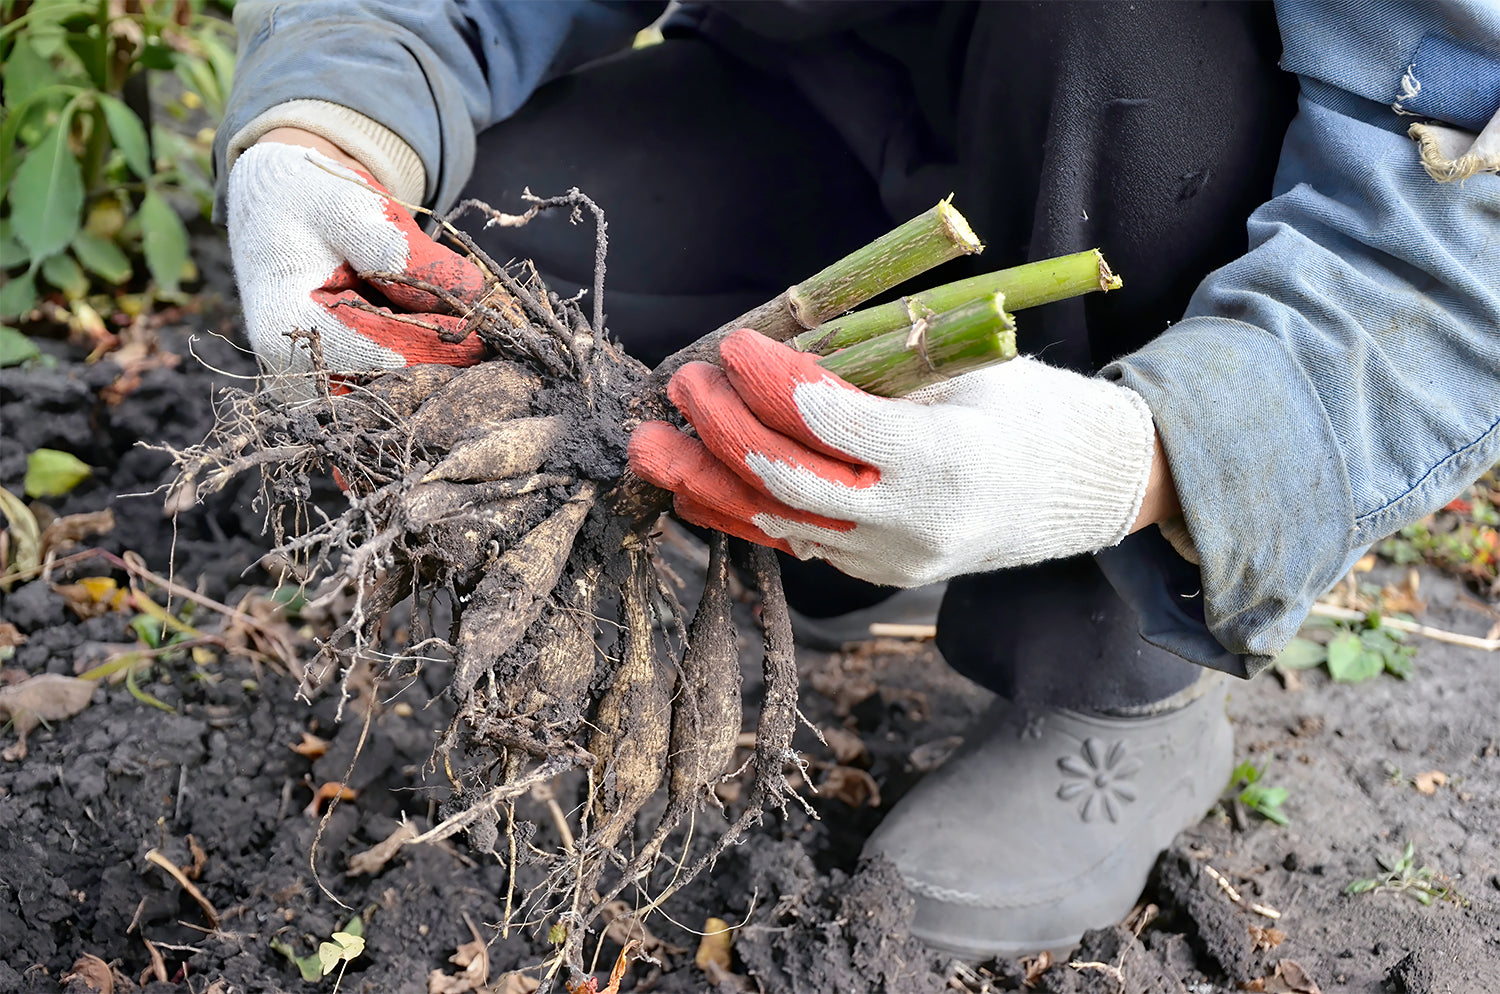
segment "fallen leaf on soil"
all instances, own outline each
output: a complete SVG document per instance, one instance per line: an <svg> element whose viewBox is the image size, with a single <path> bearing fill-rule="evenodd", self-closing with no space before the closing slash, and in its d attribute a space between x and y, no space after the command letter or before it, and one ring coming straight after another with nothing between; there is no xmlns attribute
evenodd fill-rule
<svg viewBox="0 0 1500 994"><path fill-rule="evenodd" d="M835 759L840 765L867 764L869 759L867 748L859 735L841 726L832 726L822 729L823 737L833 754Z"/></svg>
<svg viewBox="0 0 1500 994"><path fill-rule="evenodd" d="M324 755L329 747L329 741L304 730L300 742L289 747L293 751L309 759L316 759Z"/></svg>
<svg viewBox="0 0 1500 994"><path fill-rule="evenodd" d="M323 803L333 798L341 800L354 800L358 795L358 791L334 781L329 781L316 788L313 797L308 806L304 809L304 813L310 817L316 818L320 816Z"/></svg>
<svg viewBox="0 0 1500 994"><path fill-rule="evenodd" d="M1436 792L1437 788L1446 784L1448 780L1447 774L1436 769L1415 775L1412 781L1418 792L1425 796L1433 796Z"/></svg>
<svg viewBox="0 0 1500 994"><path fill-rule="evenodd" d="M1053 964L1053 958L1051 953L1046 950L1033 957L1025 957L1021 959L1021 965L1024 973L1023 984L1028 988L1032 987Z"/></svg>
<svg viewBox="0 0 1500 994"><path fill-rule="evenodd" d="M70 984L75 980L81 980L93 994L114 994L114 977L108 965L97 956L85 953L78 958L69 971L60 978L63 983Z"/></svg>
<svg viewBox="0 0 1500 994"><path fill-rule="evenodd" d="M112 577L85 577L72 584L54 584L52 589L63 598L68 608L81 619L87 620L114 611L126 610L132 605L129 590L121 589Z"/></svg>
<svg viewBox="0 0 1500 994"><path fill-rule="evenodd" d="M913 749L909 755L908 762L912 769L918 772L929 772L941 766L963 742L963 737L955 735L922 744Z"/></svg>
<svg viewBox="0 0 1500 994"><path fill-rule="evenodd" d="M710 917L705 921L700 940L694 959L695 965L707 975L710 982L716 984L720 981L721 977L731 974L731 949L733 933L727 922L717 917Z"/></svg>
<svg viewBox="0 0 1500 994"><path fill-rule="evenodd" d="M1426 611L1427 603L1418 594L1420 579L1418 571L1414 568L1409 569L1401 585L1386 585L1381 592L1381 604L1385 612L1421 615Z"/></svg>
<svg viewBox="0 0 1500 994"><path fill-rule="evenodd" d="M15 625L8 622L0 622L0 649L5 649L17 647L27 642L27 637L18 630Z"/></svg>
<svg viewBox="0 0 1500 994"><path fill-rule="evenodd" d="M63 553L84 539L109 533L115 528L114 510L106 508L100 511L70 514L57 518L46 525L40 536L41 554L44 560L49 553Z"/></svg>
<svg viewBox="0 0 1500 994"><path fill-rule="evenodd" d="M418 833L413 823L407 822L401 824L383 840L368 849L350 856L346 876L353 877L366 874L375 874L381 870L407 841L417 837Z"/></svg>
<svg viewBox="0 0 1500 994"><path fill-rule="evenodd" d="M1248 929L1253 941L1253 948L1258 951L1271 949L1280 945L1286 938L1285 933L1275 928L1263 928L1251 924Z"/></svg>
<svg viewBox="0 0 1500 994"><path fill-rule="evenodd" d="M482 987L487 983L490 966L488 948L466 912L465 921L473 938L470 942L461 944L449 960L463 971L457 974L449 974L439 969L433 970L428 977L428 994L464 994ZM533 982L531 990L535 990L537 985ZM508 990L508 986L500 989Z"/></svg>
<svg viewBox="0 0 1500 994"><path fill-rule="evenodd" d="M1321 994L1320 986L1309 977L1306 971L1297 961L1282 959L1278 964L1271 981L1278 986L1268 986L1267 991L1276 994Z"/></svg>
<svg viewBox="0 0 1500 994"><path fill-rule="evenodd" d="M632 940L623 947L610 974L607 987L599 989L597 979L591 976L578 983L567 982L566 986L567 994L618 994L620 984L628 968L631 955L635 953L640 944L637 940Z"/></svg>
<svg viewBox="0 0 1500 994"><path fill-rule="evenodd" d="M23 483L25 493L32 498L60 497L65 495L91 476L93 468L71 453L47 448L40 448L27 455L27 466Z"/></svg>
<svg viewBox="0 0 1500 994"><path fill-rule="evenodd" d="M15 685L0 688L0 712L12 721L19 740L0 754L7 761L16 761L26 757L26 737L39 723L64 719L77 714L90 704L96 686L94 682L59 674L43 673Z"/></svg>
<svg viewBox="0 0 1500 994"><path fill-rule="evenodd" d="M881 803L879 788L872 776L866 771L854 767L836 766L830 769L818 790L819 794L837 799L854 808L858 808L867 805L878 809Z"/></svg>

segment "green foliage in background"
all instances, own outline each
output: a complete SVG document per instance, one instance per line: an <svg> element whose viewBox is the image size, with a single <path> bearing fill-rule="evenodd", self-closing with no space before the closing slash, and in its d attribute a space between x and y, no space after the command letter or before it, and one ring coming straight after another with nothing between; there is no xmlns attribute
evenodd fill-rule
<svg viewBox="0 0 1500 994"><path fill-rule="evenodd" d="M191 129L194 116L215 123L221 116L235 63L231 27L221 15L230 3L187 0L0 0L0 58L3 62L3 121L0 127L0 264L7 276L0 294L0 317L13 318L29 312L49 287L75 303L98 291L142 286L150 297L173 297L184 279L194 277L186 228L174 203L208 212L212 202L209 160L212 128ZM153 75L178 96L152 103ZM151 119L160 110L177 120L173 128Z"/></svg>

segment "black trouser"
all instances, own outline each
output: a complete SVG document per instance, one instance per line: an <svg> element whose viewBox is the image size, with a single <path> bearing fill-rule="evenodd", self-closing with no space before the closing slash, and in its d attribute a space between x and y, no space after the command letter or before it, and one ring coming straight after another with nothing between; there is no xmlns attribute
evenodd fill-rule
<svg viewBox="0 0 1500 994"><path fill-rule="evenodd" d="M550 195L576 185L604 207L611 237L605 304L608 329L649 364L822 267L950 192L988 246L980 261L953 263L931 276L933 282L1098 245L1126 280L1126 290L1045 307L1020 317L1022 350L1086 372L1144 343L1181 314L1191 291L1208 271L1245 251L1245 216L1266 197L1294 91L1273 65L1279 53L1269 9L1231 5L950 4L940 12L949 40L963 38L955 57L968 67L922 139L934 150L930 164L875 176L858 155L795 84L702 38L678 38L596 64L543 87L516 116L480 135L478 164L465 194L515 212L523 189ZM1141 640L1134 615L1087 556L953 581L941 611L939 645L953 667L1009 698L1039 705L1116 708L1162 701L1192 684L1200 668ZM593 228L551 215L520 229L489 228L480 240L497 259L531 258L552 288L566 295L592 283ZM795 607L823 615L875 603L890 592L843 576L824 564L788 561L787 586ZM917 66L910 74L930 104L934 87ZM907 37L921 11L885 28ZM1159 541L1152 528L1126 541ZM864 40L879 46L878 28Z"/></svg>

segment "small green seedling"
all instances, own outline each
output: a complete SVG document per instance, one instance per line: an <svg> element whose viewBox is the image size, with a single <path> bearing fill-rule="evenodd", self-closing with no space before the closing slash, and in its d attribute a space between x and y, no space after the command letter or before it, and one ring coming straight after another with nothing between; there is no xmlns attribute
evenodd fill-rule
<svg viewBox="0 0 1500 994"><path fill-rule="evenodd" d="M337 968L340 974L333 987L336 992L349 962L363 954L365 947L362 919L357 913L346 924L343 930L333 932L329 940L322 941L314 954L299 958L290 943L280 939L271 939L270 948L284 956L297 967L305 981L312 982L328 975Z"/></svg>
<svg viewBox="0 0 1500 994"><path fill-rule="evenodd" d="M1375 860L1386 873L1378 877L1356 879L1346 886L1344 893L1352 895L1383 890L1391 890L1405 893L1423 905L1431 905L1436 898L1465 906L1469 903L1436 870L1426 865L1415 867L1414 844L1409 841L1400 857L1387 857L1376 853Z"/></svg>
<svg viewBox="0 0 1500 994"><path fill-rule="evenodd" d="M1309 669L1325 664L1330 675L1336 682L1357 683L1366 681L1387 672L1402 679L1410 679L1414 672L1413 661L1416 649L1405 644L1408 634L1383 625L1379 612L1369 612L1361 622L1328 621L1323 625L1332 632L1326 644L1300 637L1294 638L1273 665L1282 672Z"/></svg>
<svg viewBox="0 0 1500 994"><path fill-rule="evenodd" d="M1248 760L1234 769L1227 789L1238 801L1268 820L1283 826L1290 824L1290 819L1281 809L1289 794L1286 787L1272 786L1261 783L1265 771Z"/></svg>

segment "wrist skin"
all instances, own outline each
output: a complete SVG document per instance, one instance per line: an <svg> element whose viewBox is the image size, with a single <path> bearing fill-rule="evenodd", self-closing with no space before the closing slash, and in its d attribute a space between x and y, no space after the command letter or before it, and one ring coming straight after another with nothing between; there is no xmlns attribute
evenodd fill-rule
<svg viewBox="0 0 1500 994"><path fill-rule="evenodd" d="M1147 487L1140 510L1130 529L1131 533L1181 514L1181 509L1174 483L1159 436L1153 430L1153 457ZM351 168L366 171L363 165L339 147L321 136L298 128L281 127L273 129L258 139L257 143L276 142L312 148Z"/></svg>
<svg viewBox="0 0 1500 994"><path fill-rule="evenodd" d="M1146 491L1139 514L1130 529L1131 533L1181 514L1181 508L1177 492L1159 435L1153 431L1153 457Z"/></svg>
<svg viewBox="0 0 1500 994"><path fill-rule="evenodd" d="M316 150L341 164L363 172L368 172L365 166L338 146L319 135L298 128L280 127L269 131L258 139L256 144L272 142L301 146Z"/></svg>

